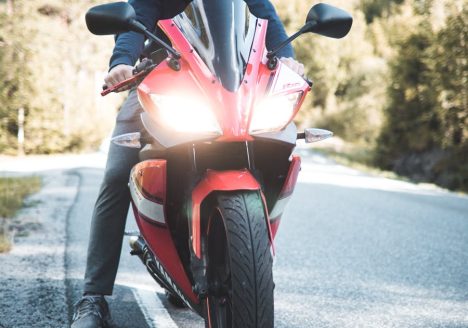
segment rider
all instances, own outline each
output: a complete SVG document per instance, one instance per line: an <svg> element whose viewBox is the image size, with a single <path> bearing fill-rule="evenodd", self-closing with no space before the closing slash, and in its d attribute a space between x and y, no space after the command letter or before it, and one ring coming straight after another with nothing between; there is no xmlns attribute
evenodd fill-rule
<svg viewBox="0 0 468 328"><path fill-rule="evenodd" d="M104 295L111 295L117 271L122 244L126 219L130 202L130 195L127 185L130 171L133 166L139 162L139 149L121 147L111 144L109 150L104 177L93 213L87 259L83 297L75 306L72 328L106 327L111 325L111 317ZM117 36L113 54L110 60L110 69L108 74L105 78L105 84L110 87L132 76L133 66L142 54L145 39L143 35L135 32L125 32ZM129 0L128 2L134 7L138 20L149 29L154 29L156 22L161 19L171 18L183 11L191 0ZM266 38L266 48L272 48L279 44L287 38L284 28L273 6L269 0L245 0L251 13L257 17L267 19L269 23ZM135 89L132 89L121 108L116 120L113 136L143 130L139 115L143 110L138 101ZM291 46L286 46L278 54L282 61L302 76L304 72L304 66L293 59L293 51Z"/></svg>

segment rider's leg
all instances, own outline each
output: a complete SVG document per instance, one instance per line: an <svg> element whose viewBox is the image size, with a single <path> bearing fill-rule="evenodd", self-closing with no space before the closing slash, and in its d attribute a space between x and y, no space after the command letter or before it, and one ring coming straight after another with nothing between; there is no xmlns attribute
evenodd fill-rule
<svg viewBox="0 0 468 328"><path fill-rule="evenodd" d="M128 212L130 200L128 185L130 170L139 161L138 157L139 149L129 148L110 144L105 174L95 206L92 219L87 259L84 290L84 294L93 294L110 295L112 292L120 257L126 219ZM143 131L140 116L142 109L137 98L136 91L131 90L117 117L116 124L113 132L113 136L131 132Z"/></svg>

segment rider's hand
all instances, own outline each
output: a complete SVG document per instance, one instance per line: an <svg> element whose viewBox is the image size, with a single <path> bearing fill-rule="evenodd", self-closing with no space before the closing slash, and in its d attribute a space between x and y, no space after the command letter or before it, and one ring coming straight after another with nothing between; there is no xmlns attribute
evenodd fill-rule
<svg viewBox="0 0 468 328"><path fill-rule="evenodd" d="M301 63L300 63L292 58L286 57L279 58L282 62L284 64L298 74L302 76L304 76L305 72L304 65Z"/></svg>
<svg viewBox="0 0 468 328"><path fill-rule="evenodd" d="M109 88L123 81L132 77L133 75L133 66L122 64L114 67L109 71L108 75L104 78L105 84L108 88ZM130 84L129 86L125 86L116 90L119 92L124 91L130 89Z"/></svg>

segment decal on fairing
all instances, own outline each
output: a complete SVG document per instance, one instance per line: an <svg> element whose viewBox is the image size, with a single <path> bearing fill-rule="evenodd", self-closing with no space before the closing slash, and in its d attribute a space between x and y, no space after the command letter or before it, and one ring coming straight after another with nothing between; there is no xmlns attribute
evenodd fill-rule
<svg viewBox="0 0 468 328"><path fill-rule="evenodd" d="M299 89L303 87L305 83L305 80L290 68L283 64L281 64L278 69L277 77L274 83L270 92L272 94L282 93L290 91Z"/></svg>
<svg viewBox="0 0 468 328"><path fill-rule="evenodd" d="M132 199L138 209L138 213L139 212L146 218L151 221L161 224L165 224L164 206L148 199L144 197L142 193L137 186L132 174L130 181L129 186Z"/></svg>
<svg viewBox="0 0 468 328"><path fill-rule="evenodd" d="M165 270L163 266L153 254L152 260L160 274L164 277L165 281L173 290L180 298L183 302L193 310L191 304L182 292L178 287L173 281L170 276ZM145 263L147 268L151 270L151 266L146 263Z"/></svg>

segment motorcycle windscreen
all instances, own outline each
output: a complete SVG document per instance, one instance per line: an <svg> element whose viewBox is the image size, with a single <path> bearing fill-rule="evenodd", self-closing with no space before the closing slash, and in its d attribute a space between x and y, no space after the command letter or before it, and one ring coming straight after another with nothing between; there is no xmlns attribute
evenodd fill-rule
<svg viewBox="0 0 468 328"><path fill-rule="evenodd" d="M256 25L256 18L250 13L244 0L194 0L187 6L186 10L174 19L179 28L211 71L219 80L225 89L236 92L242 81L253 42Z"/></svg>

